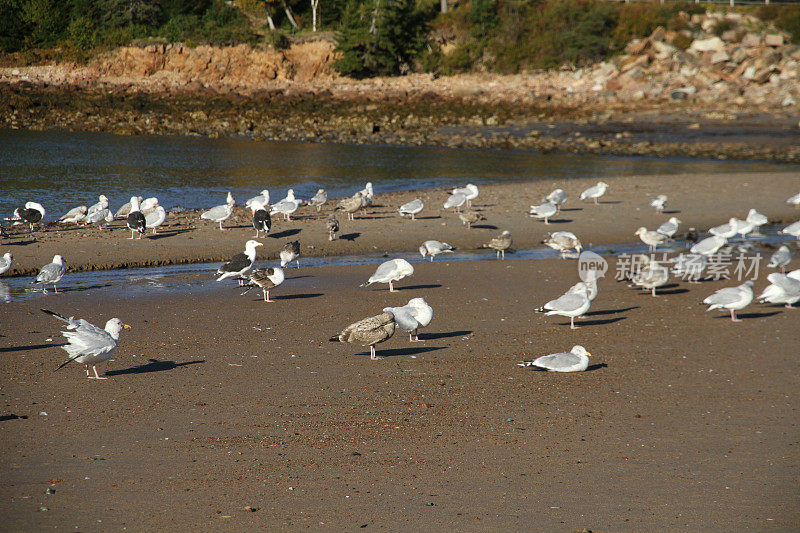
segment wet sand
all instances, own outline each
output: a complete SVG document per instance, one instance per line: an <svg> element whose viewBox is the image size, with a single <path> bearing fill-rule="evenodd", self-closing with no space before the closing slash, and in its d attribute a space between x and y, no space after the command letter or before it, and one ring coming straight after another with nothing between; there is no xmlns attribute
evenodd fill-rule
<svg viewBox="0 0 800 533"><path fill-rule="evenodd" d="M791 530L798 524L798 356L800 310L752 303L734 324L724 311L707 312L699 302L718 288L738 283L724 280L692 284L677 280L654 297L608 278L600 281L600 293L578 330L569 330L569 320L533 311L577 281L576 261L546 260L416 263L414 275L398 283L401 292L390 293L383 287L357 288L374 270L374 265L292 269L268 305L255 290L243 296L233 281L217 289L131 298L116 290L101 288L0 305L0 456L0 508L4 529L30 531L56 527L82 530L422 529L543 530ZM685 226L707 227L754 207L774 219L794 220L796 212L782 202L798 188L797 175L712 176L708 177L617 179L600 207L574 201L587 182L509 184L483 188L479 203L493 228L464 229L452 214L413 222L392 216L393 206L410 195L379 195L371 217L344 224L342 233L363 233L354 240L326 243L318 218L277 226L277 231L300 227L301 233L267 243L279 244L295 235L305 245L347 247L347 252L413 250L423 238L442 238L462 247L474 246L509 227L519 248L535 245L548 230L567 229L596 244L633 241L638 225L654 226L667 218L647 207L647 194L667 193ZM154 261L171 258L164 250L186 242L174 258L235 252L251 234L245 227L221 233L208 228L158 240L127 241L123 230L79 240L76 231L45 232L35 244L20 246L12 253L33 264L65 245L119 260L132 250L147 250ZM87 380L79 364L53 372L65 355L58 346L62 323L38 311L43 307L99 323L117 315L130 325L113 360L99 366L108 381ZM434 320L414 344L401 332L377 348L384 360L370 361L368 348L328 342L348 323L422 296L434 307ZM582 343L593 355L589 372L560 375L518 368L516 362L568 349ZM556 185L566 185L570 223L548 225L526 218L527 204ZM420 194L441 204L444 192L425 190ZM755 291L767 285L761 270Z"/></svg>
<svg viewBox="0 0 800 533"><path fill-rule="evenodd" d="M704 229L727 222L731 216L745 218L750 208L755 208L776 223L790 223L800 218L800 211L785 203L786 198L800 191L800 176L792 172L777 173L619 177L605 180L611 187L599 206L578 200L579 193L598 181L589 179L546 180L481 186L476 208L487 218L468 231L452 210L444 211L442 206L450 190L428 189L412 192L384 193L376 191L375 205L349 222L345 213L336 214L341 226L338 241L327 241L325 221L336 203L330 200L321 214L311 207L301 207L296 220L286 222L276 215L270 236L259 240L265 245L257 250L259 259L274 260L285 241L300 240L304 256L336 256L416 250L423 240L435 239L447 242L461 250L475 249L505 229L511 231L516 249L539 246L548 233L563 230L575 232L586 246L638 241L633 234L640 225L655 229L672 215L682 220L681 231L693 227ZM112 231L51 224L31 235L25 227L17 226L10 230L11 238L0 240L1 250L13 252L15 263L8 275L34 275L58 253L65 258L68 272L166 265L171 264L226 261L244 249L244 243L254 235L249 208L238 207L235 216L223 225L229 230L220 232L216 224L200 220L198 212L171 213L158 235L132 241L123 221L112 223ZM542 197L557 187L564 189L570 196L561 214L549 225L527 216L530 205L541 203ZM397 212L397 207L417 197L427 205L418 220L402 219ZM649 206L650 199L661 193L669 195L668 209L661 215Z"/></svg>

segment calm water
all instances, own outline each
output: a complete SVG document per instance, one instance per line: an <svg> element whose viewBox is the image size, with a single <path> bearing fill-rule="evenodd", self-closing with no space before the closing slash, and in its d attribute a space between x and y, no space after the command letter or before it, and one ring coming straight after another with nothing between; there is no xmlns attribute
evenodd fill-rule
<svg viewBox="0 0 800 533"><path fill-rule="evenodd" d="M768 163L555 154L540 154L535 152L322 144L290 142L260 142L243 139L213 139L171 136L120 136L102 133L78 133L55 131L0 130L0 217L10 216L14 209L29 201L38 201L47 209L46 220L53 220L76 205L91 205L101 193L109 197L112 209L118 208L134 194L145 197L156 196L167 209L177 206L203 208L223 203L229 189L240 204L266 187L274 198L282 198L287 188L293 187L298 197L308 198L322 186L333 197L348 195L363 187L364 182L373 181L376 192L528 179L616 176L620 175L768 171L800 171L800 165L777 165Z"/></svg>

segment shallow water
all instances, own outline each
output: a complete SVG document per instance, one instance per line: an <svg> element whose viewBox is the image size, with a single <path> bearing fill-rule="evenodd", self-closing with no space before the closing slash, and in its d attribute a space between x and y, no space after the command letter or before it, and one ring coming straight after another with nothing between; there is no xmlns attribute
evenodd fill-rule
<svg viewBox="0 0 800 533"><path fill-rule="evenodd" d="M215 281L215 273L221 263L202 263L197 264L73 273L66 274L58 285L59 292L96 291L107 291L110 296L132 297L152 295L165 296L172 294L199 293L222 289L243 291L232 278L219 283ZM430 262L429 258L424 260L417 251L392 255L374 254L322 257L300 257L300 270L293 268L286 268L287 283L297 288L297 282L291 280L296 276L302 277L310 269L331 266L378 264L393 258L402 258L412 263ZM797 240L792 237L777 234L779 227L773 226L762 230L764 234L749 238L746 242L748 249L745 253L750 257L760 253L759 278L766 276L766 265L771 254L780 244ZM0 280L0 301L5 303L40 298L52 298L52 285L48 289L48 294L44 295L40 287L32 285L33 277L17 277ZM590 247L585 249L603 256L615 256L648 253L648 247L640 242ZM433 262L452 262L497 260L493 250L469 250L439 255ZM545 246L508 252L505 260L526 260L557 259L561 255L556 251ZM660 246L655 256L659 261L666 253L671 256L686 251L686 243L678 241L669 246ZM255 267L260 268L274 265L259 261ZM567 260L575 260L578 256L574 252L567 255ZM735 247L742 244L738 239L729 243ZM733 262L740 252L736 249L733 253ZM260 294L260 290L251 289L252 294ZM606 277L614 277L614 272L607 272ZM577 279L577 262L571 262L575 266Z"/></svg>
<svg viewBox="0 0 800 533"><path fill-rule="evenodd" d="M800 165L780 165L772 163L641 157L622 157L564 154L542 154L530 151L472 150L428 147L402 147L255 141L238 138L215 139L174 136L121 136L104 133L79 133L59 131L0 130L0 217L6 217L27 201L38 201L47 209L46 220L55 220L73 206L94 204L99 194L107 194L115 211L135 193L144 197L157 196L164 207L204 208L224 203L225 194L230 190L240 204L266 187L274 198L282 198L287 188L293 187L299 198L308 198L321 186L333 197L348 195L362 188L365 182L372 181L377 192L519 180L659 174L768 171L800 171Z"/></svg>

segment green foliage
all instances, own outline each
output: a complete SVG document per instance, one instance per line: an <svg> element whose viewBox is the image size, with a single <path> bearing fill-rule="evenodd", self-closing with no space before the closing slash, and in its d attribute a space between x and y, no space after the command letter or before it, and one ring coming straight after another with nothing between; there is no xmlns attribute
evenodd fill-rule
<svg viewBox="0 0 800 533"><path fill-rule="evenodd" d="M736 24L731 21L727 19L721 19L715 23L712 29L712 33L717 36L721 36L723 33L736 27Z"/></svg>
<svg viewBox="0 0 800 533"><path fill-rule="evenodd" d="M274 31L270 32L269 39L270 44L277 50L283 50L288 49L291 43L285 33L281 31Z"/></svg>
<svg viewBox="0 0 800 533"><path fill-rule="evenodd" d="M767 22L771 22L777 29L788 32L792 38L792 42L796 43L800 42L800 6L790 6L786 5L780 6L776 5L760 6L756 11L756 16L762 20Z"/></svg>
<svg viewBox="0 0 800 533"><path fill-rule="evenodd" d="M380 75L391 75L400 73L403 65L410 65L416 55L422 51L426 42L424 35L426 25L423 13L417 9L414 0L377 0L363 1L351 0L346 7L339 30L336 35L337 51L342 55L333 65L342 74L358 78Z"/></svg>
<svg viewBox="0 0 800 533"><path fill-rule="evenodd" d="M497 0L471 0L469 4L469 20L472 26L470 32L473 37L479 41L487 38L497 26L499 21L497 10Z"/></svg>

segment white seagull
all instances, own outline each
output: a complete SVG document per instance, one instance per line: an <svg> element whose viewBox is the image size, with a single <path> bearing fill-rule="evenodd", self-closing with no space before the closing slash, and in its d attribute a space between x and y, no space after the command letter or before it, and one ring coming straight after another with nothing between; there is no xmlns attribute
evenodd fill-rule
<svg viewBox="0 0 800 533"><path fill-rule="evenodd" d="M431 262L433 262L435 256L441 253L452 253L454 249L452 246L447 243L435 240L430 240L423 242L419 249L423 259L429 254Z"/></svg>
<svg viewBox="0 0 800 533"><path fill-rule="evenodd" d="M675 217L671 217L670 219L659 226L656 231L670 239L674 236L678 229L681 221Z"/></svg>
<svg viewBox="0 0 800 533"><path fill-rule="evenodd" d="M550 234L548 238L542 242L549 247L559 251L563 260L567 251L573 249L580 253L582 249L582 245L579 239L571 232L564 231L561 231Z"/></svg>
<svg viewBox="0 0 800 533"><path fill-rule="evenodd" d="M582 345L575 345L570 352L564 353L556 353L540 357L532 361L518 363L518 366L525 367L534 367L554 372L576 372L585 371L588 367L590 354Z"/></svg>
<svg viewBox="0 0 800 533"><path fill-rule="evenodd" d="M547 201L556 205L557 209L557 212L560 211L561 206L568 200L568 195L562 189L558 188L554 190L543 199L543 201Z"/></svg>
<svg viewBox="0 0 800 533"><path fill-rule="evenodd" d="M82 221L85 217L88 210L87 206L77 206L77 207L70 209L66 214L59 218L59 222L64 224L68 223L72 223L76 224Z"/></svg>
<svg viewBox="0 0 800 533"><path fill-rule="evenodd" d="M782 229L779 233L793 236L800 239L800 221L797 221Z"/></svg>
<svg viewBox="0 0 800 533"><path fill-rule="evenodd" d="M649 251L654 252L656 251L658 245L663 243L668 238L667 236L656 231L648 231L645 227L641 227L633 234L639 236L641 241L649 246Z"/></svg>
<svg viewBox="0 0 800 533"><path fill-rule="evenodd" d="M529 216L538 218L543 219L545 224L549 224L549 218L555 216L558 211L558 207L555 203L547 202L537 206L533 205L530 206Z"/></svg>
<svg viewBox="0 0 800 533"><path fill-rule="evenodd" d="M375 272L361 287L369 286L373 283L389 283L389 292L399 292L393 288L393 283L413 274L414 270L413 266L404 259L393 259L380 264Z"/></svg>
<svg viewBox="0 0 800 533"><path fill-rule="evenodd" d="M166 221L167 215L165 209L160 205L155 205L152 211L145 215L145 224L146 228L152 228L153 234L157 234L157 227L161 226Z"/></svg>
<svg viewBox="0 0 800 533"><path fill-rule="evenodd" d="M591 302L588 296L588 288L585 283L581 282L570 289L567 293L556 299L548 302L541 308L536 310L540 312L545 312L546 316L555 315L570 317L570 329L577 329L574 323L574 318L582 315L589 309Z"/></svg>
<svg viewBox="0 0 800 533"><path fill-rule="evenodd" d="M398 210L401 216L406 215L411 215L411 219L414 220L416 214L418 214L423 210L424 206L423 202L419 198L407 203L402 205Z"/></svg>
<svg viewBox="0 0 800 533"><path fill-rule="evenodd" d="M103 223L110 224L114 219L113 215L108 208L102 208L104 209L97 210L86 216L83 221L84 225L94 224L98 224L100 229L104 228L103 227Z"/></svg>
<svg viewBox="0 0 800 533"><path fill-rule="evenodd" d="M61 332L63 336L67 338L68 344L61 346L70 357L55 370L57 371L73 361L86 365L87 378L94 379L108 379L99 376L95 365L111 358L117 348L122 328L130 329L130 326L125 324L118 318L113 318L107 321L104 330L82 319L67 318L53 311L41 309L45 313L52 315L68 324L67 329L72 331ZM89 365L93 365L94 377L89 372Z"/></svg>
<svg viewBox="0 0 800 533"><path fill-rule="evenodd" d="M462 188L457 188L453 189L452 194L462 194L466 199L466 204L469 209L471 206L471 201L479 196L479 191L477 186L473 184L468 184Z"/></svg>
<svg viewBox="0 0 800 533"><path fill-rule="evenodd" d="M464 204L465 204L467 199L465 195L460 193L455 193L450 195L443 205L445 209L454 208L457 213Z"/></svg>
<svg viewBox="0 0 800 533"><path fill-rule="evenodd" d="M98 211L109 208L109 203L107 197L101 194L98 198L98 202L89 207L86 214L88 216Z"/></svg>
<svg viewBox="0 0 800 533"><path fill-rule="evenodd" d="M0 275L4 274L10 270L13 264L13 257L10 252L6 252L0 259Z"/></svg>
<svg viewBox="0 0 800 533"><path fill-rule="evenodd" d="M782 245L777 251L773 253L767 266L771 268L781 268L782 273L785 273L785 267L791 262L792 258L792 253L788 246Z"/></svg>
<svg viewBox="0 0 800 533"><path fill-rule="evenodd" d="M291 215L298 209L302 202L300 199L295 198L293 189L289 189L287 192L287 196L279 202L273 205L269 215L282 214L285 220L291 220Z"/></svg>
<svg viewBox="0 0 800 533"><path fill-rule="evenodd" d="M713 235L729 239L733 237L737 234L738 223L738 219L734 217L731 217L728 223L713 227L709 229L709 233Z"/></svg>
<svg viewBox="0 0 800 533"><path fill-rule="evenodd" d="M735 311L740 310L750 304L754 297L753 286L753 281L749 280L744 283L736 287L728 287L720 289L705 299L703 303L709 305L708 311L720 308L729 309L733 323L742 321L736 318Z"/></svg>
<svg viewBox="0 0 800 533"><path fill-rule="evenodd" d="M753 225L756 232L760 229L760 227L768 223L768 218L754 209L750 209L747 216L745 220Z"/></svg>
<svg viewBox="0 0 800 533"><path fill-rule="evenodd" d="M698 283L708 264L709 259L707 255L691 253L692 254L682 254L670 260L673 264L671 271L675 275L683 277L692 283Z"/></svg>
<svg viewBox="0 0 800 533"><path fill-rule="evenodd" d="M607 192L608 184L600 180L596 185L589 188L583 191L580 196L580 200L593 199L595 204L598 204L598 199L603 196Z"/></svg>
<svg viewBox="0 0 800 533"><path fill-rule="evenodd" d="M125 218L130 213L132 206L132 202L128 202L121 207L115 214L115 218ZM136 197L140 205L143 200L143 197L138 196Z"/></svg>
<svg viewBox="0 0 800 533"><path fill-rule="evenodd" d="M232 215L235 204L235 200L230 192L227 193L226 204L216 206L206 211L201 214L201 219L204 219L219 223L219 230L224 231L222 223Z"/></svg>
<svg viewBox="0 0 800 533"><path fill-rule="evenodd" d="M313 197L307 201L307 204L316 207L318 212L320 211L322 206L326 203L328 198L327 193L324 189L318 189L317 193Z"/></svg>
<svg viewBox="0 0 800 533"><path fill-rule="evenodd" d="M269 205L269 200L270 198L269 191L266 189L260 192L260 194L247 200L245 203L245 207L251 207L251 204L256 203L261 204L259 205L265 206Z"/></svg>
<svg viewBox="0 0 800 533"><path fill-rule="evenodd" d="M247 240L245 247L245 251L235 255L227 262L220 266L216 273L221 276L215 281L221 281L228 278L235 277L240 277L246 272L252 268L256 258L256 247L264 245L262 243L254 240Z"/></svg>
<svg viewBox="0 0 800 533"><path fill-rule="evenodd" d="M651 201L649 205L654 208L659 212L663 212L667 204L668 196L663 194L659 194Z"/></svg>
<svg viewBox="0 0 800 533"><path fill-rule="evenodd" d="M656 297L656 288L666 285L669 280L669 269L658 262L651 259L645 255L641 255L643 266L631 275L631 281L645 290L650 289L653 297Z"/></svg>
<svg viewBox="0 0 800 533"><path fill-rule="evenodd" d="M796 206L800 206L800 193L797 194L787 199L785 203Z"/></svg>
<svg viewBox="0 0 800 533"><path fill-rule="evenodd" d="M42 284L43 294L47 294L46 285L53 284L55 293L58 293L56 284L58 283L65 273L65 268L63 259L61 255L54 255L52 262L42 267L37 277L32 284Z"/></svg>
<svg viewBox="0 0 800 533"><path fill-rule="evenodd" d="M383 309L384 312L390 312L394 317L397 326L409 333L409 342L421 342L418 336L418 330L428 326L433 317L433 310L423 298L412 298L404 307L388 307Z"/></svg>
<svg viewBox="0 0 800 533"><path fill-rule="evenodd" d="M758 297L761 303L767 302L772 303L782 303L788 308L792 308L792 304L800 300L800 270L795 270L787 274L773 273L766 277L770 283Z"/></svg>
<svg viewBox="0 0 800 533"><path fill-rule="evenodd" d="M720 249L727 244L727 238L713 235L698 242L691 247L690 252L693 254L701 254L709 257L715 254Z"/></svg>

